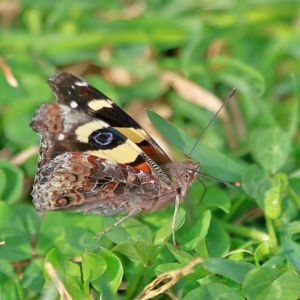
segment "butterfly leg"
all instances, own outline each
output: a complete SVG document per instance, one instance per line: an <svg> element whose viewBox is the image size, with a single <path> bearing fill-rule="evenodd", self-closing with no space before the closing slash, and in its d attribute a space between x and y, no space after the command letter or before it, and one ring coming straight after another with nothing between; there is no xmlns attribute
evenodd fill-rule
<svg viewBox="0 0 300 300"><path fill-rule="evenodd" d="M176 226L176 221L178 216L180 200L180 195L178 194L175 199L175 205L173 218L172 227L172 236L173 244L179 251L179 248L176 242L175 232Z"/></svg>
<svg viewBox="0 0 300 300"><path fill-rule="evenodd" d="M96 239L101 236L105 234L111 230L112 228L116 227L123 222L133 216L138 214L143 210L140 208L136 208L132 210L127 214L129 215L127 215L118 221L108 228L94 236L94 239Z"/></svg>

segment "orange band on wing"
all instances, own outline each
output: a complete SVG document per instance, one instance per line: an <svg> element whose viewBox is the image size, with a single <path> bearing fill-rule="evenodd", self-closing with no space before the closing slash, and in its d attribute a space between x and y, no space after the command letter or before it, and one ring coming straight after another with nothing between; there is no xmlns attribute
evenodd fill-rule
<svg viewBox="0 0 300 300"><path fill-rule="evenodd" d="M134 166L136 168L148 173L151 173L151 169L150 168L146 162L143 162L139 164Z"/></svg>

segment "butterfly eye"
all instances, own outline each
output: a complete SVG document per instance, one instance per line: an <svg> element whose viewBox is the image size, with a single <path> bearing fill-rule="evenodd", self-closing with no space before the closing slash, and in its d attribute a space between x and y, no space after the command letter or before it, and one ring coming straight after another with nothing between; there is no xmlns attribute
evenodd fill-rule
<svg viewBox="0 0 300 300"><path fill-rule="evenodd" d="M68 197L58 197L60 198L56 198L53 202L53 204L57 207L61 207L65 206L69 204L70 200Z"/></svg>
<svg viewBox="0 0 300 300"><path fill-rule="evenodd" d="M193 179L190 173L186 171L185 170L182 174L181 172L181 180L184 182L188 183L192 181Z"/></svg>

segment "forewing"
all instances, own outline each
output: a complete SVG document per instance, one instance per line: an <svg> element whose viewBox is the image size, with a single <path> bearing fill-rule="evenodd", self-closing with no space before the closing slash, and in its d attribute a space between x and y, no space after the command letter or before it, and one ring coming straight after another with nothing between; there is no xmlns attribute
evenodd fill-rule
<svg viewBox="0 0 300 300"><path fill-rule="evenodd" d="M119 163L130 165L150 173L150 169L145 160L145 156L142 150L134 143L121 133L102 120L97 119L86 114L80 111L74 110L67 106L61 104L47 103L41 105L37 110L31 123L31 127L42 136L39 161L38 166L40 168L62 153L69 152L78 152L92 155Z"/></svg>
<svg viewBox="0 0 300 300"><path fill-rule="evenodd" d="M144 151L150 158L158 164L164 164L170 162L169 158L156 142L152 139L150 135L144 130L125 112L121 108L105 95L93 87L83 80L71 74L59 71L50 78L48 82L54 93L59 103L67 105L75 110L80 111L105 122L128 138Z"/></svg>

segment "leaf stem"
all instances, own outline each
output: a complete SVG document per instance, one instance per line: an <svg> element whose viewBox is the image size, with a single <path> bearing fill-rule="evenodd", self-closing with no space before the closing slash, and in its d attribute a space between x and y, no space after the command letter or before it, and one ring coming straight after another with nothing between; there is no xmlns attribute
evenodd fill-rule
<svg viewBox="0 0 300 300"><path fill-rule="evenodd" d="M262 242L269 241L270 239L269 235L261 231L251 228L235 225L230 224L220 221L219 222L221 223L225 230L229 231L230 233L234 233L242 236L255 239Z"/></svg>
<svg viewBox="0 0 300 300"><path fill-rule="evenodd" d="M273 222L271 218L265 217L266 219L266 225L269 237L269 241L271 249L276 249L278 247L278 243L274 228Z"/></svg>
<svg viewBox="0 0 300 300"><path fill-rule="evenodd" d="M132 283L128 289L126 295L125 300L129 300L134 299L134 295L136 294L138 286L145 270L146 269L144 265L141 265L138 272L137 272L135 277Z"/></svg>

